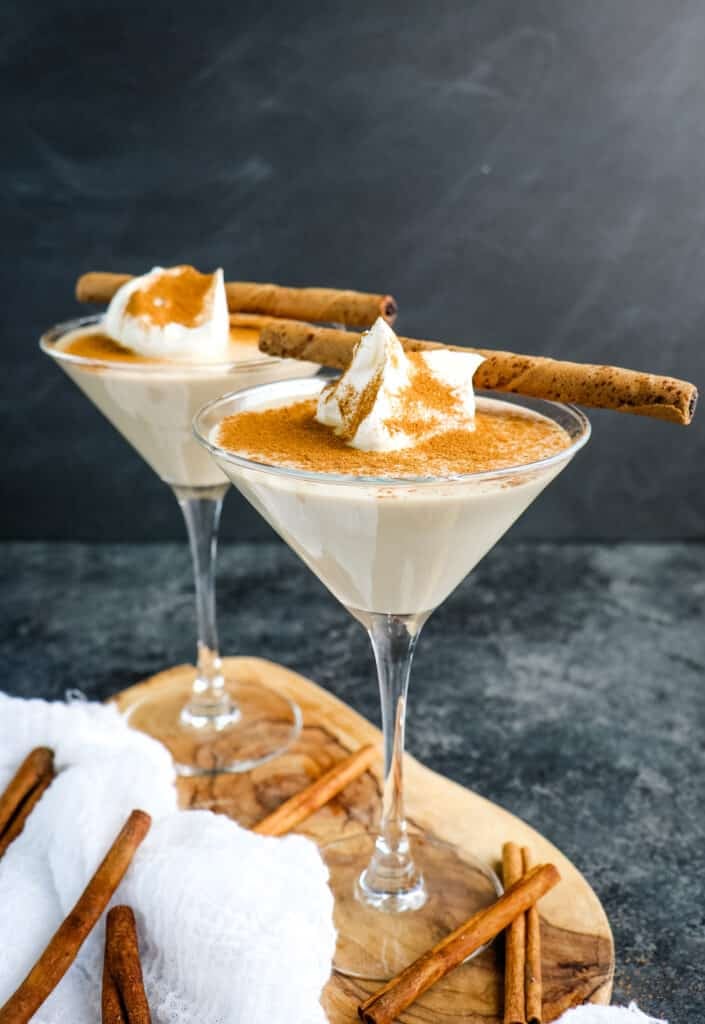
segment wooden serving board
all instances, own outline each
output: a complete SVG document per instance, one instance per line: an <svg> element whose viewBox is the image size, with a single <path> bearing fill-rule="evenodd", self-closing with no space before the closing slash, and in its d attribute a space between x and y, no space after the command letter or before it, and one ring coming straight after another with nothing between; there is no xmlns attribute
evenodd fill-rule
<svg viewBox="0 0 705 1024"><path fill-rule="evenodd" d="M544 990L544 1021L552 1021L569 1007L583 1002L608 1003L612 987L614 949L609 923L597 896L573 864L537 832L507 811L428 769L407 755L405 766L406 806L410 823L461 850L469 851L499 869L502 843L510 838L531 847L538 861L552 861L559 869L563 881L541 901ZM288 753L248 773L179 779L181 805L225 814L249 827L347 753L365 743L381 741L380 731L347 705L307 679L283 667L258 658L224 658L226 675L271 687L297 701L303 713L303 731ZM502 949L499 942L433 988L399 1019L420 1024L500 1024L502 1017ZM374 826L380 810L380 767L376 773L367 773L346 788L339 798L307 820L298 830L321 843ZM333 974L324 992L323 1003L331 1024L354 1024L358 1002L380 985ZM187 686L193 677L194 667L180 664L122 692L114 700L125 711L149 689Z"/></svg>

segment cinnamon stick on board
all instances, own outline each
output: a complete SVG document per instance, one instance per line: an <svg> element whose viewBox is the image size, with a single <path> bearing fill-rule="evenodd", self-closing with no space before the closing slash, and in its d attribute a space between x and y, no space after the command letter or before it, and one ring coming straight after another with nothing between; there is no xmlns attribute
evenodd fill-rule
<svg viewBox="0 0 705 1024"><path fill-rule="evenodd" d="M543 1015L542 1006L543 1000L540 919L537 907L533 905L526 913L526 953L525 974L526 1016L528 1024L542 1024ZM533 857L528 847L522 847L523 871L529 872L533 866Z"/></svg>
<svg viewBox="0 0 705 1024"><path fill-rule="evenodd" d="M107 916L105 951L102 991L102 1024L151 1024L151 1017L144 986L135 918L132 909L124 904L111 908Z"/></svg>
<svg viewBox="0 0 705 1024"><path fill-rule="evenodd" d="M327 803L351 782L365 772L377 757L377 748L373 745L366 745L338 763L303 790L286 801L251 830L262 835L280 836L290 831L316 811Z"/></svg>
<svg viewBox="0 0 705 1024"><path fill-rule="evenodd" d="M526 917L521 913L508 927L505 934L504 1014L504 1024L526 1024L525 997ZM503 881L505 888L509 888L521 879L524 874L522 852L519 846L513 842L506 842L502 848Z"/></svg>
<svg viewBox="0 0 705 1024"><path fill-rule="evenodd" d="M267 283L245 282L225 282L229 310L234 313L248 313L343 324L349 327L368 327L380 316L393 324L397 313L397 304L393 296L327 288L294 288ZM76 298L83 303L108 303L119 288L131 279L131 275L97 272L89 272L78 278L76 285Z"/></svg>
<svg viewBox="0 0 705 1024"><path fill-rule="evenodd" d="M107 905L127 870L137 849L149 830L151 819L146 812L134 809L76 904L49 942L45 950L20 986L0 1009L0 1024L26 1024L52 992L73 962L83 943Z"/></svg>
<svg viewBox="0 0 705 1024"><path fill-rule="evenodd" d="M22 831L29 815L41 796L54 778L53 751L45 747L37 747L29 753L0 797L0 858L4 854L9 845Z"/></svg>
<svg viewBox="0 0 705 1024"><path fill-rule="evenodd" d="M560 881L560 876L554 865L546 864L533 869L514 885L492 906L479 912L418 959L359 1006L358 1013L364 1024L390 1024L424 992L475 951L494 937Z"/></svg>
<svg viewBox="0 0 705 1024"><path fill-rule="evenodd" d="M477 389L493 390L653 417L684 425L690 424L696 408L698 393L694 385L683 380L611 366L584 364L486 349L467 348L410 338L399 338L405 351L423 351L441 348L481 354L485 361L478 367L473 379ZM284 319L262 329L259 342L260 350L270 355L300 359L339 369L346 369L359 336L352 332L319 327Z"/></svg>

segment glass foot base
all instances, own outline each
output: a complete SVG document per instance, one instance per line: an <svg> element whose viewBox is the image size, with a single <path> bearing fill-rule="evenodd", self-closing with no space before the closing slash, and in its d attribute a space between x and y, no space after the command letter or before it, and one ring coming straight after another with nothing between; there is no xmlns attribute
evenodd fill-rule
<svg viewBox="0 0 705 1024"><path fill-rule="evenodd" d="M130 726L148 734L168 748L172 755L178 774L190 776L227 772L234 773L247 771L283 753L299 735L301 728L300 708L287 698L260 684L241 682L226 677L226 691L232 703L231 711L214 717L210 725L204 717L184 714L192 695L190 681L172 684L147 695L128 710L127 716Z"/></svg>
<svg viewBox="0 0 705 1024"><path fill-rule="evenodd" d="M448 845L424 835L410 835L411 852L425 884L426 898L421 908L397 912L382 905L381 910L363 901L364 889L359 883L375 849L376 835L365 833L335 841L322 847L321 851L329 870L331 887L335 899L334 920L338 935L334 966L337 971L348 976L383 981L395 976L410 963L476 912L493 903L503 891L499 879L488 866ZM459 968L453 975L454 985L462 983L458 976Z"/></svg>

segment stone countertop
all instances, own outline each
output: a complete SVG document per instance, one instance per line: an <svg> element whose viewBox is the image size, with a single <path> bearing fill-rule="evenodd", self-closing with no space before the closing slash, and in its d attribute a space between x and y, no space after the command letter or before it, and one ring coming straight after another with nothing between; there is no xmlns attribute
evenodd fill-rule
<svg viewBox="0 0 705 1024"><path fill-rule="evenodd" d="M426 625L417 653L411 687L408 749L426 764L513 811L556 843L582 870L603 901L613 927L617 948L616 1003L637 999L644 1009L675 1024L705 1020L705 610L705 545L563 545L501 543ZM58 698L72 688L99 700L168 665L193 658L191 577L186 545L95 545L30 543L2 545L0 642L3 688L17 695ZM311 677L376 722L379 718L371 655L363 631L289 551L277 543L224 546L220 557L219 596L222 651L266 656Z"/></svg>

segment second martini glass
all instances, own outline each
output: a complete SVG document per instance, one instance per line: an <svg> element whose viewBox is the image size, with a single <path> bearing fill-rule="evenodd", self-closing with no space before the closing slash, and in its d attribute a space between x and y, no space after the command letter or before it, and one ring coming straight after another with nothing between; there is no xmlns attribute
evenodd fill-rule
<svg viewBox="0 0 705 1024"><path fill-rule="evenodd" d="M452 478L370 478L293 469L244 457L218 444L218 428L224 419L239 412L316 399L326 380L319 378L254 387L208 404L195 419L195 433L230 479L368 632L377 666L384 738L384 787L378 831L344 838L323 848L334 894L338 943L334 965L341 973L369 979L388 979L477 910L493 901L502 889L492 869L460 851L410 830L404 815L403 760L408 680L417 639L427 618L588 440L590 425L578 410L552 403L527 400L520 405L482 398L479 405L546 417L567 431L567 448L541 461Z"/></svg>
<svg viewBox="0 0 705 1024"><path fill-rule="evenodd" d="M193 364L102 359L71 353L70 343L80 332L101 332L102 317L86 317L56 325L41 338L40 344L174 492L187 526L195 578L198 637L196 674L182 684L172 680L151 688L128 711L130 725L160 740L171 751L178 773L188 775L246 771L284 752L298 734L301 722L299 709L289 699L264 686L243 678L228 678L219 655L215 607L215 561L219 519L229 480L195 441L191 426L193 416L204 402L234 388L314 372L317 366L263 356L256 351L257 331L240 331L245 356L222 363Z"/></svg>

